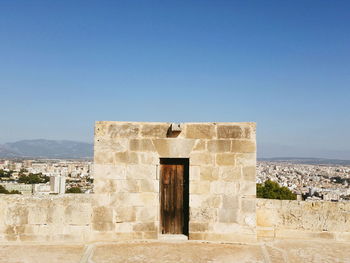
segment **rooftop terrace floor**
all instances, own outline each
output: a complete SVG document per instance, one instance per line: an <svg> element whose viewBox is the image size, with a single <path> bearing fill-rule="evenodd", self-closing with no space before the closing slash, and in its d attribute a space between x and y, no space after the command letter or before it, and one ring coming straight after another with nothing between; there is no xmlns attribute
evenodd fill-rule
<svg viewBox="0 0 350 263"><path fill-rule="evenodd" d="M32 244L26 243L8 244L0 244L0 263L96 263L116 263L121 262L125 263L130 262L137 263L145 262L149 263L160 262L165 263L170 262L203 263L211 262L209 263L259 262L350 262L350 243L305 241L295 240L278 240L280 241L263 242L252 244L229 244L207 243L191 241L179 242L151 242L147 241L116 243L95 243L86 245L78 244Z"/></svg>

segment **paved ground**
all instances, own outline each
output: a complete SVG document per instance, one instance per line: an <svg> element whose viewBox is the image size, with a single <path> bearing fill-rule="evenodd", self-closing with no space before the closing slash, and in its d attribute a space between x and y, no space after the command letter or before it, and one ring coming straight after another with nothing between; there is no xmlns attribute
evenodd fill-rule
<svg viewBox="0 0 350 263"><path fill-rule="evenodd" d="M203 243L190 241L179 243L153 242L108 243L98 243L87 245L44 245L32 244L0 245L0 263L73 263L115 263L122 262L149 263L160 262L164 263L171 262L202 263L206 262L217 263L271 262L315 262L319 263L332 262L350 262L350 243L322 242L294 241L286 240L284 241L278 241L254 244L223 244Z"/></svg>

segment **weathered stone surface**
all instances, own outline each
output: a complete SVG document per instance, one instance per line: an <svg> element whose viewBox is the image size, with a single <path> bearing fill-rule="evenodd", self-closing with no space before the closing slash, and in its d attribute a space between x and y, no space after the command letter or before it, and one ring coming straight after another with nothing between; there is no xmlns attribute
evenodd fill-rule
<svg viewBox="0 0 350 263"><path fill-rule="evenodd" d="M218 138L233 138L231 139L243 138L245 137L244 133L244 129L240 126L226 125L218 125L217 130Z"/></svg>
<svg viewBox="0 0 350 263"><path fill-rule="evenodd" d="M205 152L192 152L190 156L190 161L192 165L213 165L214 161L214 157L212 154Z"/></svg>
<svg viewBox="0 0 350 263"><path fill-rule="evenodd" d="M155 223L153 222L150 222L146 223L138 223L133 226L133 231L154 231L156 230Z"/></svg>
<svg viewBox="0 0 350 263"><path fill-rule="evenodd" d="M239 194L239 190L238 192L239 187L239 183L233 182L217 181L213 181L215 182L211 182L210 187L210 193L215 194L229 194L227 195L234 194Z"/></svg>
<svg viewBox="0 0 350 263"><path fill-rule="evenodd" d="M242 178L241 173L241 167L224 166L219 168L219 172L218 172L220 180L222 181L233 182L239 182L241 179Z"/></svg>
<svg viewBox="0 0 350 263"><path fill-rule="evenodd" d="M247 167L243 167L243 179L249 181L254 181L255 183L256 179L256 167L254 166L249 166Z"/></svg>
<svg viewBox="0 0 350 263"><path fill-rule="evenodd" d="M242 198L241 203L241 208L244 213L256 213L256 199L254 198Z"/></svg>
<svg viewBox="0 0 350 263"><path fill-rule="evenodd" d="M226 223L238 223L238 212L240 212L236 209L219 209L219 215L218 213L219 218L219 222Z"/></svg>
<svg viewBox="0 0 350 263"><path fill-rule="evenodd" d="M219 176L219 168L210 166L201 166L200 169L200 180L207 181L213 181L218 180Z"/></svg>
<svg viewBox="0 0 350 263"><path fill-rule="evenodd" d="M232 140L231 145L231 151L237 153L252 153L256 152L256 146L255 142L246 140Z"/></svg>
<svg viewBox="0 0 350 263"><path fill-rule="evenodd" d="M220 153L216 155L216 165L220 166L224 166L228 165L233 166L237 163L236 162L235 154L229 153Z"/></svg>
<svg viewBox="0 0 350 263"><path fill-rule="evenodd" d="M165 158L169 157L174 158L188 158L191 152L195 142L195 140L189 139L177 139L171 138L169 139L155 139L154 138L153 143L159 156L159 157L163 157Z"/></svg>
<svg viewBox="0 0 350 263"><path fill-rule="evenodd" d="M126 164L135 164L139 163L138 157L137 153L133 152L116 152L115 154L114 152L113 164L117 165Z"/></svg>
<svg viewBox="0 0 350 263"><path fill-rule="evenodd" d="M240 198L236 195L223 195L222 206L223 209L234 209L239 210L240 208L240 201L239 203Z"/></svg>
<svg viewBox="0 0 350 263"><path fill-rule="evenodd" d="M189 227L189 231L192 232L204 232L208 231L209 225L208 223L196 222L190 222Z"/></svg>
<svg viewBox="0 0 350 263"><path fill-rule="evenodd" d="M111 209L108 207L95 207L93 209L92 224L93 230L100 231L110 231L114 230L113 218L113 214L112 209Z"/></svg>
<svg viewBox="0 0 350 263"><path fill-rule="evenodd" d="M213 124L208 124L210 123L206 124L187 124L186 127L186 136L187 138L196 139L211 139L215 137L215 125Z"/></svg>
<svg viewBox="0 0 350 263"><path fill-rule="evenodd" d="M124 165L108 165L94 164L94 177L96 178L99 176L101 176L101 180L108 179L126 179L126 166Z"/></svg>
<svg viewBox="0 0 350 263"><path fill-rule="evenodd" d="M156 166L152 165L129 165L128 167L127 165L126 176L127 180L139 179L150 180L156 180Z"/></svg>
<svg viewBox="0 0 350 263"><path fill-rule="evenodd" d="M132 206L120 206L116 208L115 209L115 222L117 223L130 222L134 222L136 219L136 208Z"/></svg>
<svg viewBox="0 0 350 263"><path fill-rule="evenodd" d="M211 140L207 142L208 145L207 145L209 152L218 153L225 152L229 152L231 149L231 140Z"/></svg>
<svg viewBox="0 0 350 263"><path fill-rule="evenodd" d="M197 139L193 148L193 151L204 151L206 148L206 141L204 140L198 139L198 141Z"/></svg>
<svg viewBox="0 0 350 263"><path fill-rule="evenodd" d="M113 139L116 138L133 138L138 137L140 129L140 128L139 124L133 123L113 122L111 122L108 126L107 131L107 135L108 137Z"/></svg>
<svg viewBox="0 0 350 263"><path fill-rule="evenodd" d="M142 137L159 138L166 138L168 130L170 126L170 124L156 123L158 124L143 124L141 130L141 135Z"/></svg>
<svg viewBox="0 0 350 263"><path fill-rule="evenodd" d="M197 182L192 182L190 185L190 194L206 194L210 192L210 182L208 181L195 181Z"/></svg>
<svg viewBox="0 0 350 263"><path fill-rule="evenodd" d="M129 145L131 151L149 152L155 151L155 148L151 139L131 139L129 143L130 147Z"/></svg>

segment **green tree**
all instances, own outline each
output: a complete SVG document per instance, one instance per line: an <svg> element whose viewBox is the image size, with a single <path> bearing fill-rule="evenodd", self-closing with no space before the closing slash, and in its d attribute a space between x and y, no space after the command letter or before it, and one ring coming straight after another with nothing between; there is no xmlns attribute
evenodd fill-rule
<svg viewBox="0 0 350 263"><path fill-rule="evenodd" d="M1 185L0 186L0 195L1 193L4 194L21 194L21 192L17 190L8 191L6 188Z"/></svg>
<svg viewBox="0 0 350 263"><path fill-rule="evenodd" d="M296 200L296 194L295 194L286 187L282 187L277 183L270 180L266 180L264 184L257 184L257 197L260 198L270 199L289 200Z"/></svg>
<svg viewBox="0 0 350 263"><path fill-rule="evenodd" d="M19 179L18 180L19 183L32 184L45 183L49 181L49 177L45 176L44 176L40 173L36 174L30 173L30 174L26 176L27 175L20 175Z"/></svg>
<svg viewBox="0 0 350 263"><path fill-rule="evenodd" d="M68 188L66 191L66 193L82 193L82 192L81 188L77 187L70 187L72 188Z"/></svg>

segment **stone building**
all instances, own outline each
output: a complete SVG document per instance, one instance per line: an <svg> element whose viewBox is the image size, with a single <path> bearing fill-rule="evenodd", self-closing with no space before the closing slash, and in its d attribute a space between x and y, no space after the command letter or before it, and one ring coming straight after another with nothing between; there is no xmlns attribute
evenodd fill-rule
<svg viewBox="0 0 350 263"><path fill-rule="evenodd" d="M255 177L256 155L256 136L255 123L186 123L178 124L164 123L118 122L102 121L95 124L94 172L95 194L106 199L106 205L94 208L93 228L100 233L108 233L117 239L122 238L160 239L170 235L197 240L206 240L240 242L256 240L256 192Z"/></svg>

